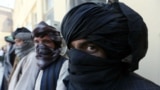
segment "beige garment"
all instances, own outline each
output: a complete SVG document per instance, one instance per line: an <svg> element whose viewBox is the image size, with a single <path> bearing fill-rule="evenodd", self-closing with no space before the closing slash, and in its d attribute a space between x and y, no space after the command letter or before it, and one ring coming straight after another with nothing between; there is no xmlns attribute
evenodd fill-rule
<svg viewBox="0 0 160 90"><path fill-rule="evenodd" d="M27 55L22 58L18 64L17 67L14 72L12 77L10 81L8 90L34 90L35 82L40 69L39 68L37 65L36 54L34 50Z"/></svg>
<svg viewBox="0 0 160 90"><path fill-rule="evenodd" d="M57 85L56 90L67 90L67 89L63 82L64 78L65 78L69 75L68 68L68 60L67 60L63 63L63 67L62 65L59 76L57 83Z"/></svg>
<svg viewBox="0 0 160 90"><path fill-rule="evenodd" d="M35 84L35 90L40 90L41 81L43 74L43 70L40 70L40 71Z"/></svg>
<svg viewBox="0 0 160 90"><path fill-rule="evenodd" d="M20 60L19 57L16 56L16 57L14 61L13 67L11 73L9 77L9 83L10 81L12 76Z"/></svg>

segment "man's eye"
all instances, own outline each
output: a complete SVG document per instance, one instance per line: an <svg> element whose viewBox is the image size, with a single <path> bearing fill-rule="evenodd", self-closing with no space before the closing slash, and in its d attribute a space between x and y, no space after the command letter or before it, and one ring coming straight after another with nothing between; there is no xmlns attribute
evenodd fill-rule
<svg viewBox="0 0 160 90"><path fill-rule="evenodd" d="M91 53L95 53L97 50L96 46L94 45L88 45L87 48L87 52Z"/></svg>
<svg viewBox="0 0 160 90"><path fill-rule="evenodd" d="M48 40L47 40L42 43L47 44L49 44L53 42L49 40Z"/></svg>

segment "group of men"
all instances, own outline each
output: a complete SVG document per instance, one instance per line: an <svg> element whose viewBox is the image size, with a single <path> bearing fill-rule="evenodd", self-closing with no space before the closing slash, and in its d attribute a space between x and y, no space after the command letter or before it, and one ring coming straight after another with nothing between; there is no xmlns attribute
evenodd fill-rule
<svg viewBox="0 0 160 90"><path fill-rule="evenodd" d="M34 28L32 32L25 27L19 28L12 34L15 44L15 51L16 57L13 68L8 81L8 90L160 90L160 86L159 86L133 72L138 69L138 64L140 60L144 57L147 51L148 47L148 31L145 23L140 15L136 12L123 3L117 2L111 4L87 2L76 6L67 13L63 19L61 26L61 33L57 29L49 25L42 21ZM65 41L68 48L67 57L60 55L62 49L61 45L62 43L62 39L61 34Z"/></svg>
<svg viewBox="0 0 160 90"><path fill-rule="evenodd" d="M12 34L12 35L14 42L14 47L15 51L14 52L16 55L14 62L14 64L12 66L12 71L10 71L10 75L7 76L10 78L5 81L9 84L1 89L3 90L56 90L57 83L56 83L60 75L62 77L64 76L60 74L65 72L60 72L61 67L66 64L67 59L64 57L60 55L61 51L61 47L62 39L60 35L60 32L56 30L57 29L53 27L48 25L45 22L41 21L32 32L26 28L25 27L17 28ZM66 71L68 70L64 70L62 71ZM56 78L55 76L56 74Z"/></svg>

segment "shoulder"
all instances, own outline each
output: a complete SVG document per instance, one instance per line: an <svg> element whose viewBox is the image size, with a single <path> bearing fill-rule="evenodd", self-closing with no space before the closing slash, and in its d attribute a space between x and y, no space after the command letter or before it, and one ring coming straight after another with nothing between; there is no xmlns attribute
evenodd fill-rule
<svg viewBox="0 0 160 90"><path fill-rule="evenodd" d="M68 60L65 60L63 63L60 71L63 72L69 71L68 70Z"/></svg>
<svg viewBox="0 0 160 90"><path fill-rule="evenodd" d="M64 79L69 75L68 68L68 61L70 61L66 59L63 63L59 74L59 78L58 78L56 90L66 90L66 85L65 87Z"/></svg>
<svg viewBox="0 0 160 90"><path fill-rule="evenodd" d="M65 57L60 55L60 58L59 59L64 61L69 60Z"/></svg>
<svg viewBox="0 0 160 90"><path fill-rule="evenodd" d="M20 60L25 59L29 59L33 58L33 60L36 56L36 52L33 50L28 53L28 54L21 58L23 59Z"/></svg>
<svg viewBox="0 0 160 90"><path fill-rule="evenodd" d="M25 65L36 65L37 61L36 56L36 52L34 50L32 51L27 55L23 57L20 61L24 61L22 62L27 64Z"/></svg>
<svg viewBox="0 0 160 90"><path fill-rule="evenodd" d="M26 59L30 60L34 61L32 60L36 61L37 60L36 57L36 52L34 50L32 51L27 55L26 54Z"/></svg>
<svg viewBox="0 0 160 90"><path fill-rule="evenodd" d="M58 63L61 67L61 71L62 71L64 70L62 69L67 67L68 69L68 61L69 61L66 57L62 56L61 55L57 61L57 65Z"/></svg>
<svg viewBox="0 0 160 90"><path fill-rule="evenodd" d="M30 56L34 56L35 58L36 54L35 50L33 50L27 55Z"/></svg>
<svg viewBox="0 0 160 90"><path fill-rule="evenodd" d="M68 71L68 61L69 61L66 57L62 56L61 55L59 59L61 60L62 65L60 70L60 74L64 72Z"/></svg>
<svg viewBox="0 0 160 90"><path fill-rule="evenodd" d="M132 73L127 76L123 76L125 77L121 78L120 83L119 82L118 87L123 88L123 90L160 90L160 86L159 86L153 82L137 74L133 73Z"/></svg>

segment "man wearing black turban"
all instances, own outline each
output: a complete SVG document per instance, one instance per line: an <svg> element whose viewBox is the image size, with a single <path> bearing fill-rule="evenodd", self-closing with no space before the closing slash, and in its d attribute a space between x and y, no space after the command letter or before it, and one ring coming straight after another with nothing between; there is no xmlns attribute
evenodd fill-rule
<svg viewBox="0 0 160 90"><path fill-rule="evenodd" d="M148 37L147 28L141 16L133 10L124 4L115 2L111 4L97 3L85 3L77 6L70 10L67 15L63 19L61 28L63 36L66 42L69 49L68 55L70 60L69 63L69 81L67 85L68 90L160 90L160 87L152 82L134 73L135 70L138 69L138 64L140 60L144 57L147 51L148 45Z"/></svg>

